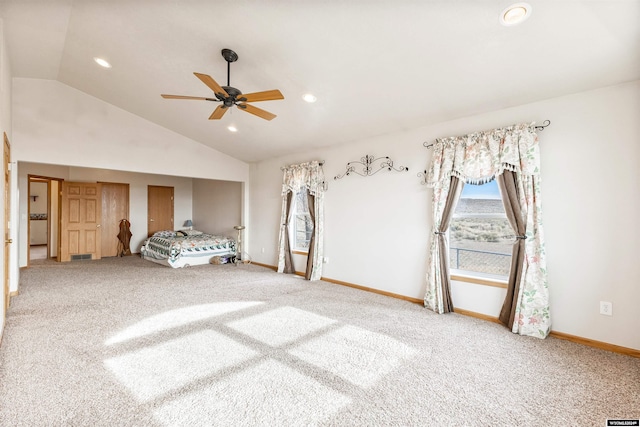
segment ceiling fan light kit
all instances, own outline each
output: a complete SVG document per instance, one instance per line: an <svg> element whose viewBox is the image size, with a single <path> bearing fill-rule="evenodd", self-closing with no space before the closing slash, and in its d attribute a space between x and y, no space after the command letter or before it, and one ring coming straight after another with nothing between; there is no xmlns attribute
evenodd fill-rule
<svg viewBox="0 0 640 427"><path fill-rule="evenodd" d="M277 116L267 111L254 106L247 102L255 102L285 99L280 91L276 89L267 91L244 94L237 88L230 86L230 64L238 60L238 56L233 50L224 48L221 53L227 64L227 86L221 86L210 76L205 74L194 72L194 75L198 78L214 92L216 98L208 97L200 97L162 94L161 96L166 99L178 99L201 100L219 102L223 103L217 107L210 116L208 120L218 120L222 118L228 109L234 106L241 110L257 116L266 120L271 120Z"/></svg>

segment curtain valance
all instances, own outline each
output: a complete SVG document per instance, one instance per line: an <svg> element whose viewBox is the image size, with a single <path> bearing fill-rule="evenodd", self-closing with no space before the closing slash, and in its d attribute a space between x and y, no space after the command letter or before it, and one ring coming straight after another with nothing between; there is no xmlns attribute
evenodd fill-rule
<svg viewBox="0 0 640 427"><path fill-rule="evenodd" d="M310 194L314 196L324 191L325 182L323 168L319 161L312 161L284 167L282 193L283 195L291 191L295 193L304 188L308 189Z"/></svg>
<svg viewBox="0 0 640 427"><path fill-rule="evenodd" d="M473 133L462 136L442 138L436 140L433 146L434 151L430 166L427 172L427 185L432 188L447 182L454 176L469 184L482 184L490 181L496 176L507 170L521 173L525 175L538 175L540 170L538 138L534 128L535 123L522 123L506 127Z"/></svg>

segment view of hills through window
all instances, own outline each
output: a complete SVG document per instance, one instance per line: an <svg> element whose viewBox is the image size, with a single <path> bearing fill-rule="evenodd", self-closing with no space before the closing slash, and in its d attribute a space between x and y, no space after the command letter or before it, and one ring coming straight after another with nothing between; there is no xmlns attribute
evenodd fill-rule
<svg viewBox="0 0 640 427"><path fill-rule="evenodd" d="M293 225L294 229L292 233L294 237L293 247L295 250L308 251L312 232L313 232L313 225L310 218L307 193L305 189L296 193L294 201L294 220Z"/></svg>
<svg viewBox="0 0 640 427"><path fill-rule="evenodd" d="M509 273L511 258L511 253L515 237L514 233L506 217L497 183L495 180L482 185L465 184L452 219L450 223L449 233L450 255L450 269L468 273L477 273L507 277Z"/></svg>

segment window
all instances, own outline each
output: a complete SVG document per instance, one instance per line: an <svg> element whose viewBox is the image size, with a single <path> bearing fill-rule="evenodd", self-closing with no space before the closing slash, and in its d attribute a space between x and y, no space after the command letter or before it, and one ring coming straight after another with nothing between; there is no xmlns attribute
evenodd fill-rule
<svg viewBox="0 0 640 427"><path fill-rule="evenodd" d="M308 252L311 238L313 230L313 226L309 212L307 189L302 189L297 193L296 193L292 201L292 217L290 233L292 237L292 250L297 251Z"/></svg>
<svg viewBox="0 0 640 427"><path fill-rule="evenodd" d="M499 279L506 279L509 274L512 248L516 236L506 217L497 183L494 179L493 181L482 185L465 184L450 224L449 232L450 254L450 265L452 273L464 274Z"/></svg>

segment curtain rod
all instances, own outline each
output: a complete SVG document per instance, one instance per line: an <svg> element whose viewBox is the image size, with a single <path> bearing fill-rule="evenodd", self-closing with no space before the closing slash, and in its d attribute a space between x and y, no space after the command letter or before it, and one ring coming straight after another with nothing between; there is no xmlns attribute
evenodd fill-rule
<svg viewBox="0 0 640 427"><path fill-rule="evenodd" d="M542 131L551 124L550 120L544 120L542 125L536 126L534 128L539 131ZM425 146L426 148L430 148L436 143L433 143L423 142L423 146Z"/></svg>
<svg viewBox="0 0 640 427"><path fill-rule="evenodd" d="M322 161L318 161L318 164L321 166L323 166L325 162L323 159ZM284 170L288 168L287 166L282 166L280 169L284 171Z"/></svg>

